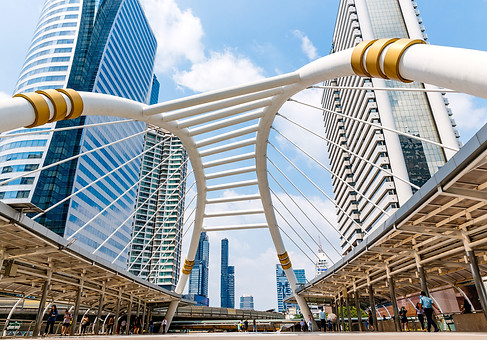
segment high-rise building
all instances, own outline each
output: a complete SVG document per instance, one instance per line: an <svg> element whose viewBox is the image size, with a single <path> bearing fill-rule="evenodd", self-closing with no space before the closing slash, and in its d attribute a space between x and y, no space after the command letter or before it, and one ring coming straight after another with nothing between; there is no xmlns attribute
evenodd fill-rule
<svg viewBox="0 0 487 340"><path fill-rule="evenodd" d="M115 230L119 230L95 253L124 267L127 263L127 245L130 239L135 198L137 188L132 185L138 181L141 161L137 156L142 152L145 124L140 122L127 122L96 127L86 127L75 130L50 132L49 129L76 126L83 126L120 120L101 116L90 116L66 121L54 122L35 129L39 134L24 136L17 136L23 129L7 132L13 137L0 140L0 181L91 150L126 137L131 137L126 140L48 169L13 181L0 188L0 197L5 203L49 211L36 220L61 236L69 237L75 233L76 244L94 252ZM153 81L153 69L157 43L138 0L46 0L14 93L60 88L66 88L110 94L142 102L148 103ZM54 205L104 175L103 179L58 206ZM107 175L111 170L127 162L119 171Z"/></svg>
<svg viewBox="0 0 487 340"><path fill-rule="evenodd" d="M136 209L132 234L132 240L129 258L129 271L138 276L169 290L174 290L178 281L181 256L181 247L185 186L185 179L187 171L187 155L179 138L162 129L154 127L146 133L143 153L136 203Z"/></svg>
<svg viewBox="0 0 487 340"><path fill-rule="evenodd" d="M328 264L328 258L326 254L322 249L321 246L320 249L318 251L318 260L315 265L315 276L318 276L327 271L329 265Z"/></svg>
<svg viewBox="0 0 487 340"><path fill-rule="evenodd" d="M293 292L285 274L285 272L280 264L276 264L276 285L278 304L278 312L285 312L291 307L296 308L296 310L299 310L299 306L296 304L291 304L283 302L285 299L293 294ZM306 277L304 269L293 269L294 273L295 273L298 284L306 284Z"/></svg>
<svg viewBox="0 0 487 340"><path fill-rule="evenodd" d="M240 309L254 310L254 303L253 296L251 295L244 295L240 297Z"/></svg>
<svg viewBox="0 0 487 340"><path fill-rule="evenodd" d="M327 84L336 88L325 90L322 101L324 111L324 122L331 168L334 174L332 181L337 209L338 228L342 234L341 245L345 253L362 240L364 233L372 230L409 199L416 190L404 180L420 187L452 156L451 152L434 145L365 124L333 113L337 112L373 123L382 124L400 131L454 147L459 147L458 136L447 99L440 93L413 91L383 91L347 89L346 87L403 88L423 90L432 86L416 82L402 83L397 81L354 76L330 80ZM362 41L385 38L396 38L427 39L415 0L340 0L331 53L354 47ZM372 166L361 157L376 165Z"/></svg>
<svg viewBox="0 0 487 340"><path fill-rule="evenodd" d="M189 279L189 294L193 294L205 297L208 297L208 285L209 263L209 239L206 232L202 232L200 236L198 247L195 258L194 263Z"/></svg>
<svg viewBox="0 0 487 340"><path fill-rule="evenodd" d="M234 308L235 304L235 280L234 276L235 272L234 266L229 266L228 263L229 246L228 239L221 239L221 284L220 293L221 303L221 307L226 308Z"/></svg>

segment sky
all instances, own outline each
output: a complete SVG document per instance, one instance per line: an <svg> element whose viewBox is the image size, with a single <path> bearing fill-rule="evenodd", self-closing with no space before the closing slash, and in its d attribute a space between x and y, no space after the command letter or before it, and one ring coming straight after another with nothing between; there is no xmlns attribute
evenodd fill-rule
<svg viewBox="0 0 487 340"><path fill-rule="evenodd" d="M158 42L158 49L155 71L161 84L160 101L172 99L289 72L329 53L339 0L204 0L141 0ZM228 237L230 245L230 264L236 267L236 306L240 295L253 294L256 309L265 310L277 307L275 275L276 254L268 232L264 230L210 234L210 305L219 306L220 266L220 242L223 237ZM416 0L431 44L483 50L487 50L487 39L484 22L487 11L487 0ZM0 98L11 97L44 0L1 0L0 25ZM449 94L450 105L464 144L487 120L487 101L462 94ZM288 135L294 135L295 140L319 160L326 164L325 149L319 141L303 134L281 121L276 121L276 128ZM321 243L334 261L339 257L323 237L329 238L336 245L338 236L331 226L320 226L322 233L309 226L312 239L302 234L313 251L317 250L317 241ZM320 113L290 104L282 112L318 132L322 123ZM313 279L314 271L311 261L283 235L295 268L305 268L308 280ZM300 182L308 196L323 213L333 219L334 213L333 205L308 183ZM313 171L317 167L293 149L281 138L274 136L275 144L294 161ZM302 216L309 215L314 221L323 219L294 191L291 196L303 209ZM329 177L320 170L313 179L327 194L332 195ZM307 102L319 102L320 92L307 91L299 95ZM286 207L291 205L290 199L275 184L271 184ZM289 215L276 199L276 204L285 217ZM183 249L183 258L187 250L188 236ZM271 160L280 155L269 151ZM309 256L313 257L311 249L305 249ZM238 205L228 205L234 211ZM255 222L251 216L245 222ZM281 158L277 164L284 164ZM289 164L283 170L290 170Z"/></svg>

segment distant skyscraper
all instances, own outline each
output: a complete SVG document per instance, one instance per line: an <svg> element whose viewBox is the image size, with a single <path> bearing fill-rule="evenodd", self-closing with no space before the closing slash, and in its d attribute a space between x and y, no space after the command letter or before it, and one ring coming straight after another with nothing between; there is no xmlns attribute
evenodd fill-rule
<svg viewBox="0 0 487 340"><path fill-rule="evenodd" d="M111 94L142 102L148 103L153 79L153 71L156 48L156 41L138 0L62 0L46 0L30 47L15 90L16 93L59 88L65 88ZM83 227L76 237L76 244L92 251L100 246L117 227L122 226L96 254L110 260L117 258L116 264L127 267L127 250L123 250L130 239L132 221L129 217L134 209L136 189L131 187L139 177L140 159L135 157L142 151L143 135L139 134L123 142L21 179L0 187L0 199L9 204L29 204L45 210L127 161L135 159L120 170L102 179L88 189L40 217L37 221L62 236L68 237ZM12 138L0 139L0 180L53 163L144 131L145 123L133 122L59 132L45 132L49 129L114 121L120 119L97 116L89 116L67 121L54 122L38 128L39 134L20 137L15 137L22 129L10 132ZM110 203L111 207L94 220L89 221Z"/></svg>
<svg viewBox="0 0 487 340"><path fill-rule="evenodd" d="M332 179L336 202L338 206L337 213L338 226L342 234L341 244L345 253L362 240L363 232L372 230L382 222L391 214L408 200L415 190L408 184L380 169L385 169L418 186L423 185L453 154L449 151L444 151L440 147L357 122L332 113L337 112L370 122L395 128L403 132L455 147L458 146L458 136L447 100L441 93L433 93L396 91L392 92L336 88L324 90L323 98L324 116L326 137L332 141L328 146L331 169L335 174ZM415 0L341 0L333 38L332 53L356 46L360 41L386 38L427 39ZM391 80L351 76L331 80L326 84L337 87L357 87L370 86L380 88L408 88L420 90L431 86L420 83L403 83ZM378 166L373 167L355 155L362 157Z"/></svg>
<svg viewBox="0 0 487 340"><path fill-rule="evenodd" d="M221 287L220 291L221 303L221 307L226 308L234 308L235 304L235 290L234 271L234 267L228 265L228 260L229 246L228 239L222 239L221 242Z"/></svg>
<svg viewBox="0 0 487 340"><path fill-rule="evenodd" d="M328 269L328 258L326 254L323 250L322 247L320 239L319 241L318 256L318 260L315 265L315 276L318 276L324 272Z"/></svg>
<svg viewBox="0 0 487 340"><path fill-rule="evenodd" d="M147 280L170 290L174 290L178 280L181 255L181 234L183 222L185 183L187 168L187 156L180 140L170 133L159 128L148 131L145 137L144 151L148 151L142 156L142 162L140 174L142 180L139 184L136 203L136 211L132 234L132 240L129 261L130 272Z"/></svg>
<svg viewBox="0 0 487 340"><path fill-rule="evenodd" d="M208 284L209 262L209 239L206 232L202 232L200 236L197 252L195 258L193 267L189 279L189 294L193 294L205 297L208 297Z"/></svg>
<svg viewBox="0 0 487 340"><path fill-rule="evenodd" d="M281 265L277 263L276 268L276 284L278 303L278 312L284 312L290 307L295 307L299 309L298 304L292 304L284 303L285 299L293 294L289 282ZM295 273L298 284L305 284L306 282L305 269L294 269L294 273Z"/></svg>
<svg viewBox="0 0 487 340"><path fill-rule="evenodd" d="M244 295L240 297L240 309L254 310L254 303L253 296L251 295Z"/></svg>

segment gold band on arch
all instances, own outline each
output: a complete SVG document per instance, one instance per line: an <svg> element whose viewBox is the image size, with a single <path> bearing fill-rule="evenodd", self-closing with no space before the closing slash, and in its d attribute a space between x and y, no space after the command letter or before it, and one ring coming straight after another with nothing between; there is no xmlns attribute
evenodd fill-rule
<svg viewBox="0 0 487 340"><path fill-rule="evenodd" d="M368 77L372 77L395 80L408 83L413 81L405 78L399 73L399 64L403 54L411 46L417 44L426 44L423 40L417 39L401 39L393 38L391 39L382 39L360 42L353 50L351 58L351 65L353 70L356 75ZM381 66L381 58L383 58L382 68Z"/></svg>
<svg viewBox="0 0 487 340"><path fill-rule="evenodd" d="M291 268L292 265L287 252L282 253L284 254L278 254L278 257L280 262L283 269L287 269Z"/></svg>

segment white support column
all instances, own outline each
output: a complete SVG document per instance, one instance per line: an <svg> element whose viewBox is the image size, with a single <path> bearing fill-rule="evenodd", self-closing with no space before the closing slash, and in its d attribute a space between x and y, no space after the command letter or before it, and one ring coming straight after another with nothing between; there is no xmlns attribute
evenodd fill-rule
<svg viewBox="0 0 487 340"><path fill-rule="evenodd" d="M21 298L19 298L11 309L6 319L2 334L2 335L4 338L7 334L7 328L11 318L15 310L20 303L24 301L25 297L25 295Z"/></svg>
<svg viewBox="0 0 487 340"><path fill-rule="evenodd" d="M6 255L5 253L5 249L1 248L0 249L0 281L2 280L3 276L1 273L3 266L4 260Z"/></svg>

